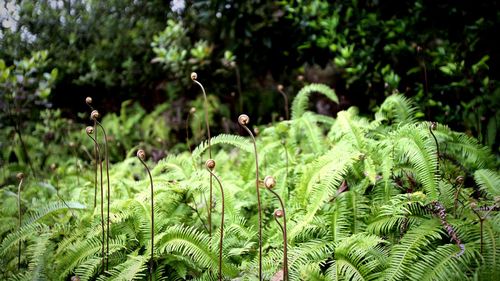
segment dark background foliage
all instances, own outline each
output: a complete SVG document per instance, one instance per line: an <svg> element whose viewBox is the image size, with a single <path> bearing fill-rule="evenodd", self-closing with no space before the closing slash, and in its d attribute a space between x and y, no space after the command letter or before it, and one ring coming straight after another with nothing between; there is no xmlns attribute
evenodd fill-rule
<svg viewBox="0 0 500 281"><path fill-rule="evenodd" d="M37 50L49 50L49 68L58 68L59 74L49 101L62 110L64 116L75 118L77 113L86 110L82 101L89 94L107 112L118 112L122 100L135 99L150 111L159 102L169 101L184 114L188 112L190 102L200 94L189 82L189 73L195 69L210 94L214 94L230 110L218 113L218 118L233 119L243 110L263 123L283 114L281 97L276 91L277 84L284 84L289 95L293 95L303 83L322 82L334 87L341 100L339 108L318 99L315 103L318 110L330 114L354 104L367 114L388 95L397 91L414 98L424 110L420 114L427 119L446 123L456 129L467 131L497 150L498 108L500 100L498 40L493 36L499 33L500 9L498 1L473 2L469 1L448 2L419 0L414 1L185 1L16 1L19 17L14 29L2 28L0 57L9 64ZM197 60L192 50L187 53L186 61L176 68L168 67L168 62L154 63L156 55L151 46L155 36L164 31L168 19L179 22L186 37L178 47L190 50L200 38L206 41L207 50L203 61ZM240 77L242 100L237 86L236 67ZM232 67L225 61L227 52L231 54ZM304 82L296 81L299 74L305 78Z"/></svg>

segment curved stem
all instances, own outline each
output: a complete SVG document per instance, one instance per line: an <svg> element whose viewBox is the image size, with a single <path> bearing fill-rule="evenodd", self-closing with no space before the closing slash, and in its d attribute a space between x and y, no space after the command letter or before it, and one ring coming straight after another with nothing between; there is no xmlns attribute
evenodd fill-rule
<svg viewBox="0 0 500 281"><path fill-rule="evenodd" d="M105 148L104 154L106 163L107 188L107 218L106 223L107 221L106 234L106 270L108 270L109 260L109 237L110 215L110 186L109 165L109 155L107 137L105 130L101 123L98 121L96 121L98 125L101 129L103 133Z"/></svg>
<svg viewBox="0 0 500 281"><path fill-rule="evenodd" d="M194 78L193 81L194 82L201 88L204 98L204 110L205 120L207 131L208 140L207 138L208 146L209 156L210 160L212 158L211 145L211 138L209 122L208 111L208 101L206 93L204 88L202 84L196 80ZM211 237L212 226L211 221L211 210L213 203L212 195L213 193L213 176L211 173L210 178L210 188L209 192L210 198L209 197L208 216L207 220L208 224L209 232L209 236Z"/></svg>
<svg viewBox="0 0 500 281"><path fill-rule="evenodd" d="M215 178L218 183L220 187L221 195L221 203L222 203L220 231L219 248L219 273L218 271L219 280L222 281L223 276L222 275L222 257L223 241L224 221L225 204L224 203L224 191L220 180L211 170L207 168L207 169L211 175Z"/></svg>
<svg viewBox="0 0 500 281"><path fill-rule="evenodd" d="M276 221L280 227L282 231L283 237L283 248L284 246L283 255L283 263L284 281L288 281L289 280L288 267L287 246L287 235L286 220L286 216L285 207L283 202L281 198L274 190L270 189L268 189L279 201L281 209L283 212L283 225L282 227L276 217L275 218Z"/></svg>
<svg viewBox="0 0 500 281"><path fill-rule="evenodd" d="M251 137L253 142L254 152L255 156L256 176L256 189L258 205L259 230L259 280L262 280L262 217L261 202L259 186L259 176L258 157L255 137L251 131L246 125L242 125L240 124L247 132Z"/></svg>
<svg viewBox="0 0 500 281"><path fill-rule="evenodd" d="M434 134L433 131L433 126L437 125L433 121L430 127L429 125L429 130L435 142L436 147L437 151L437 172L439 175L439 160L440 156L439 145L437 139Z"/></svg>
<svg viewBox="0 0 500 281"><path fill-rule="evenodd" d="M286 94L283 90L279 89L278 88L278 92L283 96L285 104L285 108L286 120L289 120L289 111L288 102L288 98Z"/></svg>
<svg viewBox="0 0 500 281"><path fill-rule="evenodd" d="M138 157L141 162L144 166L149 176L150 182L151 202L151 256L149 268L150 274L150 278L148 279L152 280L153 272L154 249L154 193L153 195L154 190L153 181L151 173L148 167L144 161L140 158Z"/></svg>
<svg viewBox="0 0 500 281"><path fill-rule="evenodd" d="M96 139L89 134L88 135L94 142L98 157L96 159L99 164L100 175L101 197L100 208L101 206L101 217L102 239L102 270L106 269L105 268L105 236L104 215L104 199L103 180L102 169L101 154L99 146L96 140ZM96 130L93 131L96 132Z"/></svg>
<svg viewBox="0 0 500 281"><path fill-rule="evenodd" d="M18 231L21 227L22 222L21 211L21 187L23 182L23 178L21 178L19 182L18 189L17 208L18 206ZM21 261L21 241L19 241L18 244L18 270L20 269Z"/></svg>
<svg viewBox="0 0 500 281"><path fill-rule="evenodd" d="M97 198L97 183L98 171L97 173L98 167L98 152L97 143L95 140L99 139L98 138L97 129L97 120L94 120L93 131L94 129L94 139L95 137L94 143L94 151L95 171L95 178L94 185L95 189L94 196L94 209L96 208Z"/></svg>

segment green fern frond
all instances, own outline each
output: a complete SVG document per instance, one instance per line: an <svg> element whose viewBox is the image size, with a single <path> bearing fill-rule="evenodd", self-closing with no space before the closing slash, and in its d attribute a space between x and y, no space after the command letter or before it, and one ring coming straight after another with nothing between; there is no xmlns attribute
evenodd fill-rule
<svg viewBox="0 0 500 281"><path fill-rule="evenodd" d="M471 245L466 244L464 253L459 256L456 255L460 250L456 245L448 244L447 245L439 246L436 250L429 252L421 258L421 262L415 263L409 268L408 277L414 281L429 281L440 280L444 281L451 280L466 280L470 278L469 273L471 270L471 266L475 266L470 262L476 259L477 253L471 250Z"/></svg>
<svg viewBox="0 0 500 281"><path fill-rule="evenodd" d="M82 210L86 209L86 206L78 202L69 202L63 203L65 202L56 201L58 202L52 202L40 209L35 211L28 219L23 222L23 225L27 225L37 221L47 216L59 211L64 210Z"/></svg>
<svg viewBox="0 0 500 281"><path fill-rule="evenodd" d="M157 244L157 249L160 254L167 253L179 253L185 256L188 256L202 269L216 270L218 266L218 255L210 249L210 238L205 234L198 231L194 227L174 226L168 228L160 234L159 240ZM236 276L238 272L237 268L226 260L223 263L223 275L230 277Z"/></svg>
<svg viewBox="0 0 500 281"><path fill-rule="evenodd" d="M395 124L402 124L411 123L415 121L415 113L417 109L415 106L413 101L400 94L395 94L386 98L375 115L375 119L378 121L385 121L383 120L391 121Z"/></svg>
<svg viewBox="0 0 500 281"><path fill-rule="evenodd" d="M33 237L33 235L37 235L40 233L45 232L48 228L45 224L35 223L24 225L18 230L7 235L3 240L0 247L0 255L5 256L12 247L17 246L19 242L27 240L29 237Z"/></svg>
<svg viewBox="0 0 500 281"><path fill-rule="evenodd" d="M420 225L409 230L402 239L399 244L394 245L391 250L388 267L383 273L380 279L383 280L404 280L409 278L408 274L411 270L412 266L421 258L423 253L425 253L428 246L433 242L441 238L442 230L440 225L437 220L429 220Z"/></svg>
<svg viewBox="0 0 500 281"><path fill-rule="evenodd" d="M149 257L147 256L131 254L124 263L118 265L109 270L110 276L101 276L97 279L101 281L110 280L118 281L139 280L143 280L146 275L147 267L147 261Z"/></svg>
<svg viewBox="0 0 500 281"><path fill-rule="evenodd" d="M210 138L210 142L212 146L220 144L226 144L231 145L240 149L241 150L249 153L253 151L250 141L246 138L239 136L235 135L223 134ZM203 153L208 149L208 141L204 141L193 150L192 156L195 162L199 162Z"/></svg>
<svg viewBox="0 0 500 281"><path fill-rule="evenodd" d="M411 124L402 127L393 133L392 138L397 150L402 154L415 170L417 179L423 186L430 201L437 200L438 196L438 183L437 164L438 166L437 150L434 142L428 135L428 130L425 124L421 125L415 125Z"/></svg>
<svg viewBox="0 0 500 281"><path fill-rule="evenodd" d="M497 196L500 196L500 176L497 172L490 170L485 169L481 169L474 172L474 178L477 184L478 184L482 191L489 195L490 199L492 199Z"/></svg>
<svg viewBox="0 0 500 281"><path fill-rule="evenodd" d="M331 278L347 280L374 280L378 277L385 266L386 254L380 246L385 243L382 239L373 235L361 234L357 234L344 239L336 245L334 253L334 260L328 273L329 277Z"/></svg>
<svg viewBox="0 0 500 281"><path fill-rule="evenodd" d="M331 100L338 104L339 102L337 95L336 96L335 91L326 85L322 84L317 84L313 83L306 86L301 89L293 101L291 108L291 112L292 120L300 118L306 111L308 106L309 100L310 95L315 92L321 93L326 96Z"/></svg>

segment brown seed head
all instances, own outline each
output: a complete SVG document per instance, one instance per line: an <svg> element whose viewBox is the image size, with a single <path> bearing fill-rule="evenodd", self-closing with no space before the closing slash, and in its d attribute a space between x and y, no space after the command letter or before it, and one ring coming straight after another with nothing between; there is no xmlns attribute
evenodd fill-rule
<svg viewBox="0 0 500 281"><path fill-rule="evenodd" d="M190 76L192 80L197 80L197 73L196 72L192 72Z"/></svg>
<svg viewBox="0 0 500 281"><path fill-rule="evenodd" d="M92 126L87 126L85 130L88 135L89 135L93 134L94 130Z"/></svg>
<svg viewBox="0 0 500 281"><path fill-rule="evenodd" d="M142 160L144 161L146 157L145 151L141 149L140 148L137 152L137 157Z"/></svg>
<svg viewBox="0 0 500 281"><path fill-rule="evenodd" d="M18 180L22 180L24 177L24 173L20 172L18 173L17 173L16 177Z"/></svg>
<svg viewBox="0 0 500 281"><path fill-rule="evenodd" d="M90 97L86 97L85 101L86 103L86 104L90 105L92 102L92 98Z"/></svg>
<svg viewBox="0 0 500 281"><path fill-rule="evenodd" d="M248 124L250 120L248 116L249 115L243 114L241 114L238 118L238 123L243 126Z"/></svg>
<svg viewBox="0 0 500 281"><path fill-rule="evenodd" d="M275 210L273 215L277 218L281 218L285 215L284 214L283 210L279 209L277 209Z"/></svg>
<svg viewBox="0 0 500 281"><path fill-rule="evenodd" d="M280 83L277 87L277 90L280 92L284 90L284 86L281 84Z"/></svg>
<svg viewBox="0 0 500 281"><path fill-rule="evenodd" d="M270 189L274 188L276 184L276 180L271 176L266 176L264 179L264 186L269 189Z"/></svg>
<svg viewBox="0 0 500 281"><path fill-rule="evenodd" d="M437 128L437 123L435 122L431 122L431 129L434 130Z"/></svg>
<svg viewBox="0 0 500 281"><path fill-rule="evenodd" d="M456 183L461 184L464 182L464 176L458 176L456 179Z"/></svg>
<svg viewBox="0 0 500 281"><path fill-rule="evenodd" d="M213 171L214 167L215 169L216 164L215 160L211 159L208 159L205 164L206 168L207 168L212 171Z"/></svg>
<svg viewBox="0 0 500 281"><path fill-rule="evenodd" d="M100 117L100 115L98 111L97 110L93 110L91 113L90 118L93 120L95 120Z"/></svg>

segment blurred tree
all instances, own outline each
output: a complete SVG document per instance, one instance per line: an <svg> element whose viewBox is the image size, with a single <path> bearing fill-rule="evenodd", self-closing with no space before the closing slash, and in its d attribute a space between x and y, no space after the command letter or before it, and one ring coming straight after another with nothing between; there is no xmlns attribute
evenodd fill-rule
<svg viewBox="0 0 500 281"><path fill-rule="evenodd" d="M19 0L9 4L14 23L7 27L3 24L0 45L0 57L9 62L26 55L33 50L49 50L49 55L52 59L51 64L59 69L60 73L57 86L54 91L55 102L60 103L67 99L68 93L82 97L88 94L97 95L107 94L109 98L115 99L119 93L125 98L152 90L161 78L160 67L149 62L155 56L150 46L154 34L164 29L167 19L172 14L170 1L156 0L111 0L107 1L91 0L51 0L29 1Z"/></svg>

